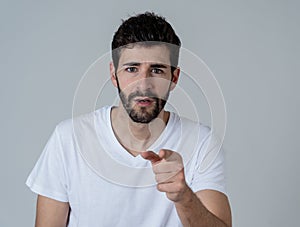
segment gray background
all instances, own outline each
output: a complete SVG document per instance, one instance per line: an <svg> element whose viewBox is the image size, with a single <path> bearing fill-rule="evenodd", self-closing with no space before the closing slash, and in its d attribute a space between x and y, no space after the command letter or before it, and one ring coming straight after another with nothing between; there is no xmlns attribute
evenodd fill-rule
<svg viewBox="0 0 300 227"><path fill-rule="evenodd" d="M71 110L74 92L81 77L91 63L109 50L112 35L122 19L134 13L152 10L163 15L173 24L185 47L200 56L208 65L221 85L227 105L228 121L224 147L227 152L227 164L228 192L232 207L234 226L250 227L257 226L297 226L299 222L300 207L299 146L298 120L300 97L297 90L299 83L300 36L299 27L299 1L177 1L126 1L115 2L87 1L1 1L0 10L0 50L1 78L0 86L1 122L0 134L1 142L1 189L0 226L33 226L35 210L35 196L25 185L25 181L55 126L60 121L71 117Z"/></svg>

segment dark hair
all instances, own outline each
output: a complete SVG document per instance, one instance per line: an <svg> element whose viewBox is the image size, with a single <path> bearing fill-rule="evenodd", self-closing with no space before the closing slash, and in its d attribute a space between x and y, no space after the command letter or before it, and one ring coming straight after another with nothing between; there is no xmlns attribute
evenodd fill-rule
<svg viewBox="0 0 300 227"><path fill-rule="evenodd" d="M131 45L140 45L144 46L159 45L165 45L169 48L170 52L170 59L172 72L178 64L179 51L181 44L179 37L175 33L171 25L166 21L164 17L159 16L151 12L146 12L144 13L133 16L122 22L120 26L113 36L112 45L112 57L115 68L117 69L119 61L121 49L127 47ZM162 42L164 43L157 43Z"/></svg>

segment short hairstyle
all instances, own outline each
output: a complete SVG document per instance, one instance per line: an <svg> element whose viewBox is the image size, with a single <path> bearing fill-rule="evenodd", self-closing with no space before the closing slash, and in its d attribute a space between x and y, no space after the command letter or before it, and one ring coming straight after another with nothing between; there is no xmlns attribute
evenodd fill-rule
<svg viewBox="0 0 300 227"><path fill-rule="evenodd" d="M122 21L122 23L118 29L114 34L111 47L112 47L112 55L113 63L116 69L117 69L119 61L120 55L122 49L127 47L128 48L133 45L149 46L156 45L166 45L170 51L170 59L172 71L175 69L178 64L179 53L181 42L179 38L176 34L171 25L166 21L164 17L159 16L152 12L145 12L145 13L134 16Z"/></svg>

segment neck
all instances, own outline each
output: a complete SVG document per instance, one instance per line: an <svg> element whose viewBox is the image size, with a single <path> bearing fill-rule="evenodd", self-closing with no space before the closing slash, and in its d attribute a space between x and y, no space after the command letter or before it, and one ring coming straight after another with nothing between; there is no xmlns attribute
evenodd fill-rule
<svg viewBox="0 0 300 227"><path fill-rule="evenodd" d="M122 104L117 107L112 108L111 115L112 127L115 134L121 145L130 153L135 156L139 154L139 152L148 150L146 149L151 146L160 135L166 126L167 122L169 118L169 112L162 110L157 118L153 119L150 123L137 123L133 121L128 115Z"/></svg>

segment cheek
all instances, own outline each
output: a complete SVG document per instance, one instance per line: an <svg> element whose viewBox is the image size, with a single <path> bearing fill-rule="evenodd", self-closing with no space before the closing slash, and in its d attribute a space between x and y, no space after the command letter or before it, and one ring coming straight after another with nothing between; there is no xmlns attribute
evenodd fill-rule
<svg viewBox="0 0 300 227"><path fill-rule="evenodd" d="M131 81L127 79L122 78L118 78L119 86L122 92L126 94L128 94L130 91L130 89L131 91L133 86L134 88L132 81Z"/></svg>
<svg viewBox="0 0 300 227"><path fill-rule="evenodd" d="M119 80L119 85L121 90L123 94L126 94L124 95L128 98L129 95L137 90L136 87L137 87L134 82L128 81L124 81L120 82Z"/></svg>
<svg viewBox="0 0 300 227"><path fill-rule="evenodd" d="M124 78L120 79L119 77L119 83L120 87L127 90L131 90L131 88L136 86L136 80L128 78Z"/></svg>
<svg viewBox="0 0 300 227"><path fill-rule="evenodd" d="M156 93L161 97L164 97L165 95L169 90L170 85L170 81L168 80L161 79L158 81L156 81L155 86L154 85Z"/></svg>

